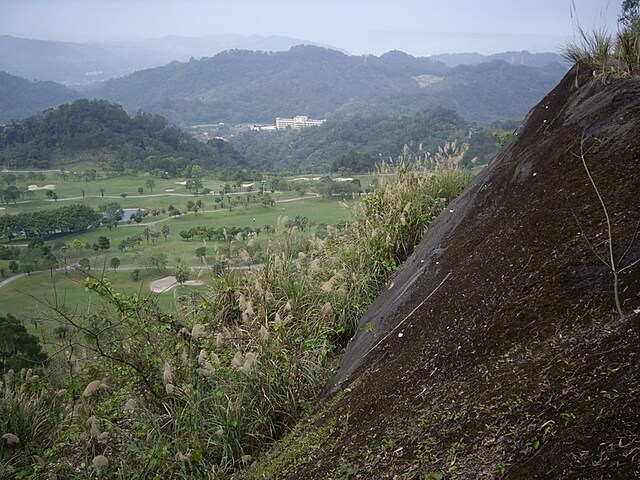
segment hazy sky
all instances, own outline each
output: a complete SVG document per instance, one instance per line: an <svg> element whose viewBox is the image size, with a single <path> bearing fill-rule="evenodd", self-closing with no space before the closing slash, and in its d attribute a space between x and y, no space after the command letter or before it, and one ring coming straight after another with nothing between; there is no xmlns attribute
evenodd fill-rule
<svg viewBox="0 0 640 480"><path fill-rule="evenodd" d="M30 38L75 41L94 41L151 38L169 35L198 36L229 33L289 36L337 47L354 54L372 53L379 54L392 49L399 49L414 55L455 52L491 53L505 50L557 51L561 45L572 38L575 20L571 15L572 0L0 0L0 34ZM582 28L605 27L615 31L621 0L574 0L578 19Z"/></svg>

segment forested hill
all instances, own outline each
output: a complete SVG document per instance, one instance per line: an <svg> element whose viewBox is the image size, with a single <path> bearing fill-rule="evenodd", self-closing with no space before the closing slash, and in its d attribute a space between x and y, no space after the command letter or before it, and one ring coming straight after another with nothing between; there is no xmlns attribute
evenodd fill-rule
<svg viewBox="0 0 640 480"><path fill-rule="evenodd" d="M556 64L540 68L513 65L499 61L473 67L465 66L451 69L444 64L428 58L418 58L396 51L377 56L349 56L334 50L310 46L297 46L286 52L267 53L238 50L225 51L213 57L184 63L174 62L165 66L137 72L123 78L111 80L93 89L91 95L120 103L129 109L142 109L159 113L177 124L271 122L276 116L285 117L303 114L310 117L337 118L378 113L411 114L429 107L441 106L455 109L472 121L489 122L498 119L521 117L566 73L566 67Z"/></svg>
<svg viewBox="0 0 640 480"><path fill-rule="evenodd" d="M214 139L205 145L177 128L170 126L164 118L158 115L141 114L131 117L118 105L102 100L79 100L48 111L41 115L34 116L0 127L0 163L15 168L44 168L81 161L95 162L117 170L127 167L149 170L158 169L175 173L192 164L197 163L207 169L221 169L240 166L244 163L241 156L226 142Z"/></svg>
<svg viewBox="0 0 640 480"><path fill-rule="evenodd" d="M0 124L25 117L49 108L72 101L80 97L78 93L54 82L48 81L31 81L0 71Z"/></svg>
<svg viewBox="0 0 640 480"><path fill-rule="evenodd" d="M467 143L474 139L467 139L469 123L453 111L441 107L417 113L411 116L395 116L378 114L364 117L358 116L344 120L332 120L320 127L299 130L265 131L250 131L231 138L230 143L246 158L249 165L270 170L287 169L294 169L302 165L317 167L323 165L344 173L363 172L374 170L375 164L390 157L395 158L403 149L403 145L408 145L414 153L433 152L444 143L464 138Z"/></svg>
<svg viewBox="0 0 640 480"><path fill-rule="evenodd" d="M159 38L140 40L130 40L115 42L68 42L22 38L5 35L0 35L0 70L29 79L49 80L69 85L85 86L97 82L126 75L138 70L166 64L174 60L185 61L192 57L212 56L224 50L235 48L268 51L288 50L291 46L310 42L300 39L280 36L240 35L226 34L228 35L209 35L205 37L167 36Z"/></svg>

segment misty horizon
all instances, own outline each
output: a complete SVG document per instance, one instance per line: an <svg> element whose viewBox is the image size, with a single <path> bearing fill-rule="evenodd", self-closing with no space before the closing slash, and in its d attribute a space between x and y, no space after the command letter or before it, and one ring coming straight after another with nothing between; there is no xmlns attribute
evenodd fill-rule
<svg viewBox="0 0 640 480"><path fill-rule="evenodd" d="M619 8L618 2L587 0L576 2L576 11L572 12L570 0L544 0L534 3L497 0L480 5L469 0L443 3L431 1L401 0L390 5L378 0L342 2L332 0L319 4L301 4L292 0L265 2L246 0L231 3L221 0L151 1L95 0L65 0L53 3L42 0L3 1L3 16L0 20L0 34L29 39L87 43L134 43L173 37L204 39L213 36L236 36L285 37L340 50L353 55L371 54L379 55L392 50L400 50L417 57L449 53L479 53L485 55L507 51L556 52L565 44L573 39L577 23L584 29L604 28L614 32Z"/></svg>

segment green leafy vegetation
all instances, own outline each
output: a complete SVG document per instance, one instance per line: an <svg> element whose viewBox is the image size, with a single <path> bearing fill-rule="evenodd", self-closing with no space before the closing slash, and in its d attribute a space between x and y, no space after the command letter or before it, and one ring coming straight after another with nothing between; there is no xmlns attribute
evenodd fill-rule
<svg viewBox="0 0 640 480"><path fill-rule="evenodd" d="M98 224L102 220L108 222L102 216L86 205L77 204L46 210L0 215L0 238L5 237L10 240L20 236L28 239L51 236L57 234L80 232Z"/></svg>
<svg viewBox="0 0 640 480"><path fill-rule="evenodd" d="M400 263L410 254L430 221L465 184L470 177L461 170L434 174L409 166L408 159L399 166L396 180L383 181L364 202L356 204L354 218L349 222L308 231L306 217L280 218L264 248L262 268L221 272L208 290L184 297L177 312L166 314L152 297L120 293L108 282L109 273L84 280L85 288L102 299L90 315L83 314L60 303L51 303L59 322L47 349L68 353L51 356L48 367L38 373L47 380L30 383L33 398L51 398L46 419L55 418L59 427L49 432L46 443L28 443L44 462L31 464L25 454L26 442L5 451L2 467L7 471L21 469L25 479L45 471L67 476L73 467L79 479L96 475L141 477L227 477L236 469L245 465L272 440L278 438L300 417L323 384L339 350L353 334L359 317ZM3 385L8 395L15 395L26 380L16 375ZM53 382L67 389L62 396L45 397ZM355 465L345 465L339 473L351 477L358 471ZM7 418L14 418L18 403L7 403ZM176 271L185 281L185 266L180 261ZM63 410L67 402L78 402L77 409ZM234 249L239 257L250 246L250 239L244 248ZM341 430L348 418L330 429Z"/></svg>
<svg viewBox="0 0 640 480"><path fill-rule="evenodd" d="M175 175L189 166L196 164L211 170L242 166L242 159L232 148L220 140L212 140L210 145L199 142L177 128L169 126L164 118L158 115L139 114L131 118L120 106L99 100L79 100L46 112L40 116L35 116L0 127L0 162L15 168L46 168L56 165L88 161L116 171L132 168L148 171L154 170Z"/></svg>
<svg viewBox="0 0 640 480"><path fill-rule="evenodd" d="M41 366L47 357L42 351L38 338L29 334L24 326L12 315L9 314L5 316L0 316L0 369L3 374L11 370L19 370L23 368L28 368Z"/></svg>
<svg viewBox="0 0 640 480"><path fill-rule="evenodd" d="M248 164L269 170L291 170L310 167L319 172L360 173L375 171L376 163L394 158L404 145L409 145L414 152L432 151L445 142L466 137L469 127L468 123L453 111L443 108L435 108L407 116L400 117L388 115L359 116L346 120L331 121L322 126L300 130L268 131L252 131L232 137L230 142L247 160Z"/></svg>

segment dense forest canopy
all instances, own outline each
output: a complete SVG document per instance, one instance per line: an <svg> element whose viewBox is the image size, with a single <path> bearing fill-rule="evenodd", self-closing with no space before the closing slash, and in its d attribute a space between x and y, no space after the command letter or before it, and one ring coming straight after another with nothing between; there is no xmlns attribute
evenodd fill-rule
<svg viewBox="0 0 640 480"><path fill-rule="evenodd" d="M174 175L182 174L195 164L220 173L229 178L248 168L263 171L339 171L345 173L367 172L375 169L375 163L395 158L406 144L414 154L432 152L446 142L456 140L471 144L465 163L476 157L476 163L485 163L497 148L497 142L491 135L492 128L479 129L453 111L445 108L432 108L410 115L366 115L340 120L332 120L321 126L301 130L251 131L231 137L230 141L215 138L203 143L171 125L162 116L140 113L131 117L118 105L102 100L79 100L73 103L0 127L0 164L13 169L67 166L77 162L87 162L102 168L118 171L133 169L159 172Z"/></svg>
<svg viewBox="0 0 640 480"><path fill-rule="evenodd" d="M396 115L413 114L426 108L440 106L454 109L472 121L490 122L499 119L522 117L566 72L567 67L556 63L539 68L512 64L502 61L452 68L429 58L417 58L396 50L382 55L349 56L334 50L309 46L297 46L286 52L260 52L229 50L212 57L186 62L173 62L165 66L136 72L126 77L111 80L92 89L91 95L120 103L130 110L142 109L159 113L178 125L213 123L273 122L275 117L288 117L301 114L314 118L347 118L357 115L390 114Z"/></svg>
<svg viewBox="0 0 640 480"><path fill-rule="evenodd" d="M35 116L0 127L0 163L15 168L46 168L61 164L68 164L80 160L102 163L107 167L117 170L128 168L149 170L160 169L174 173L194 163L208 169L221 169L242 165L242 158L231 147L218 145L219 141L214 140L209 144L202 143L175 127L170 126L162 116L140 113L131 117L118 105L102 100L79 100Z"/></svg>
<svg viewBox="0 0 640 480"><path fill-rule="evenodd" d="M396 157L404 145L408 145L415 151L433 151L445 142L466 137L469 131L469 123L453 111L442 108L437 108L417 113L411 116L395 116L378 114L370 116L359 116L342 121L329 121L325 125L301 130L265 131L251 131L231 138L230 142L247 160L250 165L263 167L268 170L295 169L302 165L324 166L346 172L363 172L374 170L376 162Z"/></svg>

